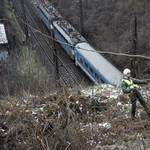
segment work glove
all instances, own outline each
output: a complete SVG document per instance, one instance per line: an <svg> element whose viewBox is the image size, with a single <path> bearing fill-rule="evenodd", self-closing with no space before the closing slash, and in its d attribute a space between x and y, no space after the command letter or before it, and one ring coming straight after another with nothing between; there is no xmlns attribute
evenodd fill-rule
<svg viewBox="0 0 150 150"><path fill-rule="evenodd" d="M130 91L137 92L137 89L135 88L130 88Z"/></svg>
<svg viewBox="0 0 150 150"><path fill-rule="evenodd" d="M146 79L146 82L149 83L150 81L150 79Z"/></svg>

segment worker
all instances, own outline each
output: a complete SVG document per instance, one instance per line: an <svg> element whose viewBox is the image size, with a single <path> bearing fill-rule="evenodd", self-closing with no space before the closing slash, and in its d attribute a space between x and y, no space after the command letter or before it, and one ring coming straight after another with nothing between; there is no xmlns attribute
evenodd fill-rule
<svg viewBox="0 0 150 150"><path fill-rule="evenodd" d="M131 73L130 69L125 69L123 72L123 76L124 74L121 84L121 86L123 93L128 93L129 97L131 101L132 107L131 112L131 116L130 121L133 121L135 118L136 103L136 99L138 98L140 103L141 104L148 115L150 118L150 111L145 102L139 90L139 86L135 85L136 84L146 84L149 82L141 80L130 77L130 73Z"/></svg>

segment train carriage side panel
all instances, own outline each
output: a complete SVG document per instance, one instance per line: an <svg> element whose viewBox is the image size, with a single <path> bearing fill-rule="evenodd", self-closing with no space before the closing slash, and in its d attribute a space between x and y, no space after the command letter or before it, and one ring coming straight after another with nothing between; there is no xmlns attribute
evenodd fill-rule
<svg viewBox="0 0 150 150"><path fill-rule="evenodd" d="M70 57L74 60L75 59L74 52L74 47L70 45L74 45L73 44L70 39L68 35L61 29L55 21L53 23L54 28L55 36L56 39L62 42L61 44L60 42L61 45L65 50ZM65 43L67 44L62 44Z"/></svg>
<svg viewBox="0 0 150 150"><path fill-rule="evenodd" d="M103 83L110 84L110 83L97 69L83 56L79 51L75 51L75 53L76 65L80 67L91 80L97 85L101 83Z"/></svg>
<svg viewBox="0 0 150 150"><path fill-rule="evenodd" d="M46 4L41 4L38 6L40 17L45 24L49 30L51 30L51 26L53 21L60 20L62 19L62 16L54 9L56 8L52 8L54 7L48 3Z"/></svg>
<svg viewBox="0 0 150 150"><path fill-rule="evenodd" d="M43 9L39 9L39 11L40 17L50 31L51 28L51 25L49 21L47 16L44 14Z"/></svg>
<svg viewBox="0 0 150 150"><path fill-rule="evenodd" d="M120 85L122 79L122 75L123 76L121 72L116 68L106 59L101 55L94 50L88 43L81 43L76 45L76 52L83 56L88 62L90 64L106 79L107 79L109 83L117 86L121 86Z"/></svg>

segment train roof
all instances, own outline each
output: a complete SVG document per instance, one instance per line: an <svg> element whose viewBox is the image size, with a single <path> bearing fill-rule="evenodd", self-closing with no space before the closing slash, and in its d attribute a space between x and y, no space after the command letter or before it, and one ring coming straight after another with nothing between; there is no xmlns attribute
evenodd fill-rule
<svg viewBox="0 0 150 150"><path fill-rule="evenodd" d="M78 32L72 27L72 25L65 20L56 20L58 21L54 21L53 24L59 31L68 41L69 42L72 44L77 44L82 42L86 42L85 38Z"/></svg>
<svg viewBox="0 0 150 150"><path fill-rule="evenodd" d="M100 54L95 51L97 50L95 50L87 43L79 43L81 44L77 44L76 47L77 51L93 66L107 79L110 83L111 84L115 85L119 87L122 80L123 75L122 74L118 69L114 67L111 63Z"/></svg>
<svg viewBox="0 0 150 150"><path fill-rule="evenodd" d="M59 13L50 3L46 2L47 3L43 3L39 5L39 9L43 12L48 19L62 18L62 17Z"/></svg>
<svg viewBox="0 0 150 150"><path fill-rule="evenodd" d="M5 30L4 24L2 23L0 23L0 44L7 44L8 42Z"/></svg>

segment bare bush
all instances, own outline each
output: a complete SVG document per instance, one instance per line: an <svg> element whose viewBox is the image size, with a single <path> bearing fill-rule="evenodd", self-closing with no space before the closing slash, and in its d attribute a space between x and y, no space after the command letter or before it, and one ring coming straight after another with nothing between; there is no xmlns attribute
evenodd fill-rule
<svg viewBox="0 0 150 150"><path fill-rule="evenodd" d="M68 149L72 150L83 149L87 149L92 150L97 144L104 145L110 145L122 140L127 142L135 139L139 139L139 134L141 138L149 138L149 127L150 125L145 113L141 111L141 107L139 104L137 107L139 114L140 112L141 117L137 117L134 122L129 122L128 116L130 116L130 106L128 103L129 99L124 95L119 95L117 99L109 98L109 91L104 91L105 97L102 93L98 95L93 95L92 97L86 96L71 95L69 91L64 87L62 92L56 95L42 96L32 96L25 93L26 97L23 99L19 99L9 97L5 98L1 105L1 123L0 121L2 131L1 136L2 141L1 148L10 149ZM149 106L149 99L147 102ZM119 103L123 103L120 106Z"/></svg>

